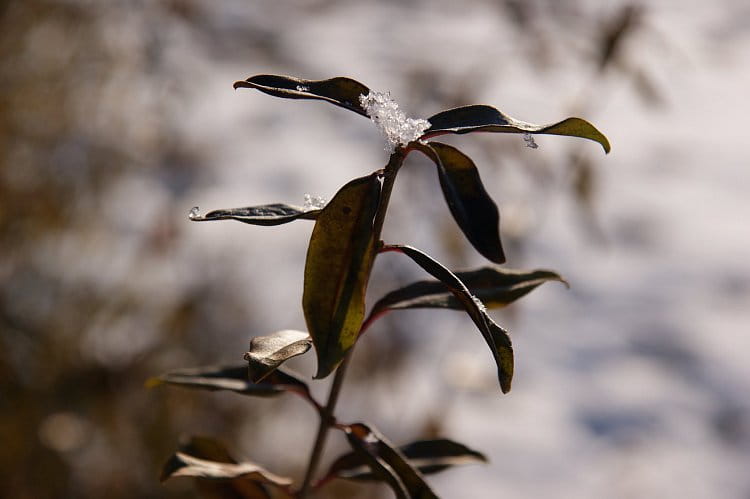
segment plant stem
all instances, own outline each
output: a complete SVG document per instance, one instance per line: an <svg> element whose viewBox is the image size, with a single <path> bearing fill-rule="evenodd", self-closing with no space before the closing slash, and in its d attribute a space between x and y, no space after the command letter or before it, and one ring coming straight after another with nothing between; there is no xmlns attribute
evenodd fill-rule
<svg viewBox="0 0 750 499"><path fill-rule="evenodd" d="M315 442L312 450L303 482L297 497L301 499L305 499L309 493L311 484L323 452L329 428L333 425L335 420L333 415L344 379L353 351L352 347L336 370L326 404L320 412L320 422ZM380 200L373 226L374 237L376 244L380 245L380 239L387 209L397 173L406 156L406 151L399 149L393 153L384 169L384 174Z"/></svg>

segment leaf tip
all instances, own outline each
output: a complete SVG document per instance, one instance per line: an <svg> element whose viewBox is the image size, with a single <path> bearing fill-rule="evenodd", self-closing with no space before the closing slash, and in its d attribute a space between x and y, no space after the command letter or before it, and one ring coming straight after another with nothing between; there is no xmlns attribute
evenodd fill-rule
<svg viewBox="0 0 750 499"><path fill-rule="evenodd" d="M144 382L144 387L149 389L162 385L165 381L160 377L151 377Z"/></svg>

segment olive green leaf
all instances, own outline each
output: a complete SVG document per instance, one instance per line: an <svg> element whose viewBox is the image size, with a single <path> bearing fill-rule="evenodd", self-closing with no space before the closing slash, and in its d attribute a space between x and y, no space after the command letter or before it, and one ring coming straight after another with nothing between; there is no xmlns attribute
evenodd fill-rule
<svg viewBox="0 0 750 499"><path fill-rule="evenodd" d="M412 467L424 474L436 473L457 465L471 464L481 462L487 462L486 456L464 445L448 439L419 440L398 448ZM348 453L335 460L328 471L327 478L341 478L355 480L373 480L377 479L359 453Z"/></svg>
<svg viewBox="0 0 750 499"><path fill-rule="evenodd" d="M473 271L455 272L456 277L465 284L469 291L475 296L488 308L502 308L524 296L545 282L556 281L568 284L559 274L546 270L525 271L505 269L497 267L485 267ZM367 321L390 310L414 308L443 308L464 310L464 304L449 290L443 282L435 280L424 280L415 282L388 293L374 304L368 317Z"/></svg>
<svg viewBox="0 0 750 499"><path fill-rule="evenodd" d="M392 445L376 430L363 423L356 423L346 427L345 431L349 442L356 455L369 466L371 471L375 476L389 484L398 498L410 499L414 498L425 499L437 497L425 481L422 475L397 448Z"/></svg>
<svg viewBox="0 0 750 499"><path fill-rule="evenodd" d="M369 176L356 179L343 186L318 216L311 237L306 260L303 296L303 308L308 329L316 350L318 365L316 378L323 378L333 370L356 341L364 316L365 292L376 251L373 223L380 199L381 185L377 172Z"/></svg>
<svg viewBox="0 0 750 499"><path fill-rule="evenodd" d="M483 105L470 105L441 112L429 118L431 125L421 139L426 139L431 137L448 133L461 134L473 132L522 133L573 136L592 140L601 144L605 152L609 154L610 146L608 139L590 123L580 118L573 117L548 125L537 125L517 120L506 115L494 107Z"/></svg>
<svg viewBox="0 0 750 499"><path fill-rule="evenodd" d="M245 353L244 358L249 362L249 376L251 381L258 383L276 369L284 362L293 357L306 353L312 347L312 341L308 333L294 330L282 330L266 336L255 337L251 340L249 351Z"/></svg>
<svg viewBox="0 0 750 499"><path fill-rule="evenodd" d="M176 370L148 380L146 386L152 387L164 384L176 385L188 388L202 389L212 391L231 391L245 395L266 397L278 395L284 392L292 392L310 400L310 393L307 385L293 374L277 369L266 376L262 382L254 383L249 378L247 365L241 366L217 366Z"/></svg>
<svg viewBox="0 0 750 499"><path fill-rule="evenodd" d="M483 186L476 166L470 158L454 147L437 142L430 142L423 144L415 143L414 147L432 159L436 164L439 178L444 197L455 220L470 242L483 256L496 263L505 263L505 257L500 239L499 228L499 213L497 207Z"/></svg>
<svg viewBox="0 0 750 499"><path fill-rule="evenodd" d="M198 222L224 220L236 220L248 224L266 226L272 226L284 224L299 219L315 220L321 209L311 209L285 204L278 203L274 204L228 209L213 210L205 215L199 215L197 207L190 212L190 220Z"/></svg>
<svg viewBox="0 0 750 499"><path fill-rule="evenodd" d="M307 80L294 77L277 75L263 75L251 76L243 81L234 82L234 88L252 88L273 96L294 99L313 99L326 101L367 117L365 110L360 106L359 95L368 95L370 91L368 87L353 79L344 77L338 77L322 80Z"/></svg>
<svg viewBox="0 0 750 499"><path fill-rule="evenodd" d="M408 256L425 270L447 287L464 308L483 336L491 351L497 366L499 383L504 394L510 390L513 373L513 353L511 341L507 332L493 321L487 313L484 304L470 292L466 285L452 272L428 255L415 248L403 245L390 245L382 247L381 251L393 251L402 253Z"/></svg>

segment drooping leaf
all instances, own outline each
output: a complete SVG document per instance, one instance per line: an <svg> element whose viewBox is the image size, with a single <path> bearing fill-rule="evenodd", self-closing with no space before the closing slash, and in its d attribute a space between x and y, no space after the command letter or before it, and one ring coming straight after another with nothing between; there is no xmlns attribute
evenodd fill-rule
<svg viewBox="0 0 750 499"><path fill-rule="evenodd" d="M454 147L438 142L431 142L423 144L416 143L415 147L432 159L436 164L443 195L453 216L460 228L477 251L494 263L505 263L505 257L500 239L499 228L499 213L497 207L483 186L477 168L470 158Z"/></svg>
<svg viewBox="0 0 750 499"><path fill-rule="evenodd" d="M488 308L499 308L504 307L527 294L542 284L549 281L559 281L567 285L566 281L557 273L546 270L525 271L505 269L497 267L485 267L478 270L454 273L459 280L464 283L470 292L475 296ZM464 310L464 305L446 286L443 282L435 280L426 280L413 283L388 293L372 306L370 318L390 310L414 308L443 308Z"/></svg>
<svg viewBox="0 0 750 499"><path fill-rule="evenodd" d="M423 139L448 133L461 134L473 132L522 133L572 136L592 140L601 144L607 154L610 150L610 145L608 139L590 123L580 118L572 117L553 124L543 125L537 125L514 119L493 107L485 105L470 105L441 112L429 118L431 126L424 134Z"/></svg>
<svg viewBox="0 0 750 499"><path fill-rule="evenodd" d="M258 383L285 361L293 357L306 353L312 347L312 341L308 333L294 330L282 330L266 336L255 337L251 340L249 350L244 357L249 363L249 373L251 381Z"/></svg>
<svg viewBox="0 0 750 499"><path fill-rule="evenodd" d="M364 315L365 291L375 255L375 247L373 223L379 202L381 186L378 173L356 179L343 186L318 216L311 237L306 260L303 299L303 308L309 332L316 350L318 365L317 378L324 378L336 367L356 341Z"/></svg>
<svg viewBox="0 0 750 499"><path fill-rule="evenodd" d="M308 99L323 100L365 116L367 116L359 101L359 95L366 95L370 92L369 88L357 81L346 77L338 77L322 80L307 80L294 77L278 75L264 75L253 76L243 81L234 82L234 88L253 88L273 96L294 99Z"/></svg>
<svg viewBox="0 0 750 499"><path fill-rule="evenodd" d="M161 476L162 481L176 477L191 477L216 480L229 480L242 478L261 483L267 483L282 487L292 485L292 479L274 474L254 463L247 462L237 463L231 463L201 459L182 452L176 452L164 465Z"/></svg>
<svg viewBox="0 0 750 499"><path fill-rule="evenodd" d="M277 369L269 374L260 383L255 383L250 380L247 365L241 366L216 366L176 370L151 379L147 381L147 386L151 387L166 384L212 391L228 390L245 395L266 397L278 395L286 391L296 393L306 398L310 397L308 385L290 373Z"/></svg>
<svg viewBox="0 0 750 499"><path fill-rule="evenodd" d="M392 445L376 430L363 423L355 423L347 427L346 432L347 438L353 450L370 468L373 474L390 485L397 497L421 499L437 498L418 470L408 462L406 458L397 448Z"/></svg>
<svg viewBox="0 0 750 499"><path fill-rule="evenodd" d="M306 208L285 204L274 204L228 209L213 210L205 215L200 215L195 207L190 214L190 220L201 222L206 221L229 220L236 220L248 224L264 226L272 226L284 224L299 219L315 220L321 209Z"/></svg>
<svg viewBox="0 0 750 499"><path fill-rule="evenodd" d="M439 472L456 465L470 464L487 461L484 455L461 444L447 439L435 439L418 441L399 447L399 451L403 454L411 466L424 474L430 474ZM327 476L356 480L374 480L378 478L373 474L360 454L352 452L341 456L331 465Z"/></svg>
<svg viewBox="0 0 750 499"><path fill-rule="evenodd" d="M431 257L415 248L403 245L387 245L380 251L394 251L402 253L408 256L430 274L444 284L462 305L483 336L491 351L497 365L499 382L502 390L505 394L510 390L513 373L513 353L511 341L507 332L492 320L481 301L471 293L464 283L452 272Z"/></svg>
<svg viewBox="0 0 750 499"><path fill-rule="evenodd" d="M272 499L272 495L267 488L271 488L269 484L242 478L223 480L196 478L196 487L201 497L216 499ZM223 443L211 437L199 436L193 436L180 444L180 452L187 455L209 461L224 463L237 464ZM175 464L171 460L167 463Z"/></svg>

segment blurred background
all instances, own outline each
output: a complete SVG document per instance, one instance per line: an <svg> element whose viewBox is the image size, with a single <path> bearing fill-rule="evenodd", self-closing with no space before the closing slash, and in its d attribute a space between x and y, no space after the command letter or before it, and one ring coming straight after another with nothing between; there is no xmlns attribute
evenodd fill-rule
<svg viewBox="0 0 750 499"><path fill-rule="evenodd" d="M540 135L533 151L516 135L479 134L445 139L472 156L500 209L509 268L553 268L571 281L572 289L549 283L495 317L511 331L517 356L513 392L503 397L497 387L491 355L466 315L448 311L404 311L389 315L362 340L339 404L341 420L367 419L397 443L440 434L487 453L490 464L456 469L429 479L441 497L750 498L750 268L748 264L750 167L745 146L750 80L750 6L742 0L712 2L552 0L392 1L289 0L272 2L173 0L9 0L0 5L0 493L5 498L196 497L189 479L159 484L159 469L184 435L210 435L224 440L237 458L256 460L278 473L301 478L317 425L315 413L294 397L251 399L232 394L143 387L147 378L175 368L241 362L250 337L305 325L300 306L305 251L312 224L302 221L271 229L232 222L190 223L187 212L279 202L302 205L305 194L329 198L348 180L380 168L387 160L378 131L367 120L324 103L289 101L231 87L234 81L263 72L315 79L346 75L393 96L410 116L423 117L460 105L485 102L521 120L547 124L575 114L590 120L609 136L614 150L606 158L597 143ZM399 175L384 239L415 245L458 270L485 265L461 235L444 204L433 166L415 155ZM396 287L426 276L397 254L378 258L369 301ZM384 487L331 484L322 497L390 497ZM341 435L332 433L324 466L347 447ZM315 358L311 354L291 362L298 371L312 376ZM323 400L330 380L314 383L314 393Z"/></svg>

